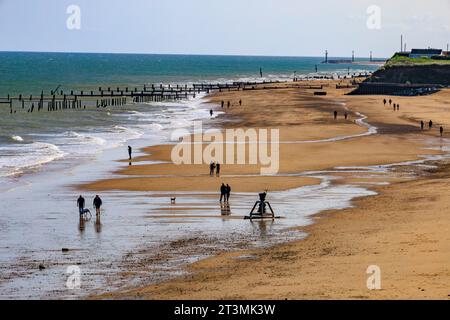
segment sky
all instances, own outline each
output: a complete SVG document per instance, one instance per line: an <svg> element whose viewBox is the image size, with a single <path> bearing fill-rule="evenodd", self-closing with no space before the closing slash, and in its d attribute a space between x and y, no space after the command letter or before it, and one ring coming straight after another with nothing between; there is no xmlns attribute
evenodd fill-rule
<svg viewBox="0 0 450 320"><path fill-rule="evenodd" d="M371 50L375 57L388 57L400 49L400 34L404 35L408 48L434 47L445 48L450 41L450 0L323 0L317 1L287 0L65 0L0 0L0 51L88 52L245 55L302 56L322 56L327 49L332 57L349 57L354 49L356 56L368 57ZM73 4L80 9L80 16L66 10ZM74 28L75 22L80 22L79 28Z"/></svg>

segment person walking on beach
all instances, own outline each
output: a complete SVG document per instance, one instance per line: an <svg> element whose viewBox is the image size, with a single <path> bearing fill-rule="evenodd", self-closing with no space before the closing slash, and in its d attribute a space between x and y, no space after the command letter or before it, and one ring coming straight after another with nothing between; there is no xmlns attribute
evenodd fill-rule
<svg viewBox="0 0 450 320"><path fill-rule="evenodd" d="M216 176L218 176L219 178L221 169L221 164L218 162L217 161L216 168Z"/></svg>
<svg viewBox="0 0 450 320"><path fill-rule="evenodd" d="M440 128L440 136L443 137L443 134L444 130L442 126Z"/></svg>
<svg viewBox="0 0 450 320"><path fill-rule="evenodd" d="M223 110L225 102L222 100L221 103L221 107Z"/></svg>
<svg viewBox="0 0 450 320"><path fill-rule="evenodd" d="M226 190L226 202L229 202L231 194L231 188L227 183Z"/></svg>
<svg viewBox="0 0 450 320"><path fill-rule="evenodd" d="M210 116L212 117L214 113L212 109L210 111Z"/></svg>
<svg viewBox="0 0 450 320"><path fill-rule="evenodd" d="M242 106L242 100L239 100L239 105Z"/></svg>
<svg viewBox="0 0 450 320"><path fill-rule="evenodd" d="M401 110L400 109L400 105L398 103L397 105L397 111Z"/></svg>
<svg viewBox="0 0 450 320"><path fill-rule="evenodd" d="M227 104L227 108L229 109L231 105L230 101L228 101Z"/></svg>
<svg viewBox="0 0 450 320"><path fill-rule="evenodd" d="M215 167L216 167L215 163L213 162L211 162L210 165L210 175L211 177L214 176Z"/></svg>
<svg viewBox="0 0 450 320"><path fill-rule="evenodd" d="M84 213L85 205L85 200L82 196L81 194L77 201L77 205L79 209L80 219Z"/></svg>
<svg viewBox="0 0 450 320"><path fill-rule="evenodd" d="M100 197L97 194L93 201L93 205L96 210L96 215L99 216L101 212L102 201Z"/></svg>
<svg viewBox="0 0 450 320"><path fill-rule="evenodd" d="M423 132L425 124L423 120L421 122L421 129Z"/></svg>
<svg viewBox="0 0 450 320"><path fill-rule="evenodd" d="M346 121L348 118L348 114L346 111L344 115L345 119Z"/></svg>
<svg viewBox="0 0 450 320"><path fill-rule="evenodd" d="M338 112L336 111L334 111L334 118L336 121L338 114Z"/></svg>
<svg viewBox="0 0 450 320"><path fill-rule="evenodd" d="M129 160L132 160L132 151L133 151L131 146L128 146L128 148Z"/></svg>
<svg viewBox="0 0 450 320"><path fill-rule="evenodd" d="M225 200L226 202L227 192L227 188L223 182L220 189L221 194L220 201L221 202Z"/></svg>
<svg viewBox="0 0 450 320"><path fill-rule="evenodd" d="M396 104L394 102L393 107L393 111L396 111Z"/></svg>
<svg viewBox="0 0 450 320"><path fill-rule="evenodd" d="M385 99L383 100L384 106L386 106L387 100Z"/></svg>
<svg viewBox="0 0 450 320"><path fill-rule="evenodd" d="M431 130L433 126L433 123L431 119L429 122L429 129Z"/></svg>
<svg viewBox="0 0 450 320"><path fill-rule="evenodd" d="M392 104L392 100L390 99L389 101L389 105L391 105Z"/></svg>

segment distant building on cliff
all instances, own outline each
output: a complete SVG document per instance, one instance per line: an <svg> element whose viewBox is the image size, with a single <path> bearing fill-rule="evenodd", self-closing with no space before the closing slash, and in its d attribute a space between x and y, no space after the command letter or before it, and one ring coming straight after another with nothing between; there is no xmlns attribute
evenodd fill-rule
<svg viewBox="0 0 450 320"><path fill-rule="evenodd" d="M412 49L408 56L411 58L431 58L444 55L443 54L443 50L441 49L434 49L428 48L430 49Z"/></svg>

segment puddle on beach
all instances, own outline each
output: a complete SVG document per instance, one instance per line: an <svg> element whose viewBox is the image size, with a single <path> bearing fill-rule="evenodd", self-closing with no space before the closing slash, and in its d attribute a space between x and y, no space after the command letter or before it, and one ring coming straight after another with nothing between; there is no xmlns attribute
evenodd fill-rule
<svg viewBox="0 0 450 320"><path fill-rule="evenodd" d="M122 287L145 281L158 281L179 274L182 265L224 250L261 247L303 238L305 234L291 227L311 224L311 215L323 210L348 207L352 198L374 194L364 188L353 186L333 186L327 178L321 184L287 191L270 193L269 199L277 214L284 218L274 221L247 222L242 218L247 215L257 199L254 194L234 194L229 206L220 206L217 196L211 193L172 194L147 192L112 192L102 193L105 209L100 226L94 219L80 228L73 193L68 189L49 190L39 185L26 186L27 195L16 199L17 204L7 203L9 210L3 215L1 249L2 267L1 298L71 298ZM82 290L68 290L65 285L68 278L66 271L70 265L77 265L81 270ZM170 204L170 196L178 197L175 205ZM39 265L45 266L45 270L39 270ZM68 248L69 252L62 252L62 248Z"/></svg>
<svg viewBox="0 0 450 320"><path fill-rule="evenodd" d="M1 262L0 297L5 299L20 298L40 299L45 298L67 299L82 297L159 281L182 274L184 265L226 250L264 247L305 238L306 234L294 227L310 225L313 221L312 216L322 211L349 208L354 198L375 195L368 187L385 184L396 175L396 168L413 165L425 170L430 167L424 161L441 160L449 156L429 156L420 161L384 166L341 168L323 172L304 172L296 175L320 178L321 184L279 192L269 192L268 199L280 220L251 222L244 219L258 199L255 193L233 193L229 207L221 206L216 193L121 192L115 191L100 193L105 205L101 223L96 223L94 219L80 226L76 204L77 192L65 186L104 177L107 166L117 166L113 160L120 158L117 150L111 150L92 163L73 169L55 170L26 177L20 185L1 193L0 198L4 207L0 220L0 258ZM66 285L68 279L67 268L74 265L81 269L81 289L69 290ZM449 142L440 140L444 144L437 147L444 151L450 151ZM86 200L89 205L96 194L85 194ZM411 178L417 173L413 170L401 175ZM176 204L171 204L170 197L176 197ZM339 183L354 178L353 183ZM69 252L63 252L62 248L68 248ZM368 130L375 132L369 125Z"/></svg>

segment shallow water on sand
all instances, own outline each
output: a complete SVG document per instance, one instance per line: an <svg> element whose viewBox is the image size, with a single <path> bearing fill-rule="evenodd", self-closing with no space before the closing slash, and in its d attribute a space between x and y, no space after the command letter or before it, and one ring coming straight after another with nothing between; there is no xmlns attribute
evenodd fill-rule
<svg viewBox="0 0 450 320"><path fill-rule="evenodd" d="M100 222L93 220L80 225L76 205L77 191L67 186L112 176L108 172L118 167L114 160L123 158L123 148L112 148L87 162L74 167L58 165L25 177L14 183L2 185L0 197L4 209L0 218L0 259L1 265L0 298L50 298L69 299L160 281L182 273L183 265L225 250L262 247L304 238L306 234L294 228L311 224L313 215L325 210L349 208L354 198L375 195L368 188L372 185L384 184L393 174L392 169L396 166L414 165L423 167L426 160L440 160L449 156L429 156L423 160L394 165L346 168L339 168L325 172L302 172L294 175L319 178L321 184L279 192L270 192L268 198L277 216L283 217L274 221L250 221L242 219L249 213L258 196L251 193L234 193L228 207L220 205L216 193L121 192L117 191L103 192L104 211ZM81 288L75 290L67 288L67 268L74 265L80 268ZM369 178L377 174L377 181L346 184L336 183L343 177ZM444 151L450 151L448 140L439 140L438 148ZM375 133L377 129L365 123L361 114L360 125L367 126L369 135ZM149 141L145 139L132 141L136 147L148 146ZM95 194L84 194L89 206ZM177 197L176 204L170 204L170 197ZM435 140L430 138L429 145L435 144ZM62 248L68 248L69 252L63 252Z"/></svg>
<svg viewBox="0 0 450 320"><path fill-rule="evenodd" d="M256 201L255 194L234 194L229 208L220 207L216 193L196 193L188 194L144 192L107 192L101 194L106 207L99 225L94 219L80 226L75 205L76 198L72 190L32 179L27 184L10 191L10 196L2 200L8 209L2 217L1 247L0 252L2 281L0 285L2 298L69 298L121 287L128 284L130 278L120 281L120 272L137 272L131 279L135 281L156 281L178 273L180 265L223 250L246 247L261 247L304 237L303 233L288 228L311 223L310 216L322 210L346 208L354 197L372 195L370 191L358 186L333 186L326 176L321 184L287 191L270 193L269 199L277 214L285 217L276 221L250 222L243 219ZM65 270L72 265L80 266L82 273L82 290L70 290L66 288L67 275ZM140 265L139 254L127 257L127 253L144 250L148 259L154 260L152 264ZM170 199L173 195L177 197L177 203L170 206ZM45 265L46 270L39 270L39 264ZM63 253L61 248L70 248L69 252ZM80 175L79 170L71 174Z"/></svg>
<svg viewBox="0 0 450 320"><path fill-rule="evenodd" d="M75 203L76 193L65 185L106 177L104 171L98 169L116 165L112 160L118 157L118 150L111 150L96 161L73 169L57 170L32 176L23 184L2 194L1 200L6 210L0 220L1 298L52 298L69 299L163 280L181 274L183 265L225 250L262 247L304 238L306 234L294 228L311 224L313 215L324 210L349 208L352 200L358 197L376 195L367 187L383 183L381 178L377 182L344 184L336 183L342 176L367 177L376 174L383 174L386 180L392 176L392 165L348 168L339 168L326 172L304 172L297 175L321 178L321 184L279 192L270 192L268 198L276 213L283 219L251 222L242 218L247 215L257 199L257 195L250 193L233 193L229 207L221 206L215 193L120 192L112 191L101 194L105 204L101 222L97 224L95 219L80 226ZM81 271L81 288L77 290L68 289L65 285L70 274L66 273L68 266L77 265ZM421 161L396 165L424 165L425 160L438 160L449 156L431 156ZM89 204L95 194L85 195ZM170 197L177 197L176 204L170 204ZM445 140L444 152L450 150ZM65 177L57 184L53 183L60 177ZM39 270L39 264L45 266L45 270ZM68 248L69 252L62 252L62 248Z"/></svg>
<svg viewBox="0 0 450 320"><path fill-rule="evenodd" d="M126 158L126 145L131 144L135 148L168 142L172 129L186 127L195 119L210 118L201 96L194 100L171 103L131 104L118 108L90 109L80 112L27 113L26 109L18 109L16 114L10 114L8 108L0 108L0 201L2 205L0 217L0 298L73 298L161 279L180 274L182 265L223 250L265 246L301 238L307 235L292 228L311 223L311 215L322 210L350 207L352 198L374 194L364 186L332 184L333 177L326 173L312 173L308 175L320 176L322 184L283 192L271 192L268 199L281 219L274 221L251 222L242 220L257 200L255 194L234 194L229 208L221 208L216 195L207 193L177 194L142 192L107 192L100 194L105 204L101 223L92 220L80 226L76 204L79 191L67 186L113 176L109 173L118 167L116 160ZM31 53L0 53L0 62L4 77L0 81L0 94L38 93L55 89L55 83L61 84L63 90L96 88L100 85L140 85L147 83L227 82L231 79L243 81L292 79L292 69L306 77L322 58L227 57L60 54ZM67 288L67 268L74 265L81 269L81 288L73 291ZM318 72L346 75L348 65L323 65ZM259 78L258 69L264 65L265 78ZM95 194L83 194L90 205ZM177 195L177 203L170 206L170 199ZM377 69L368 65L363 71Z"/></svg>

